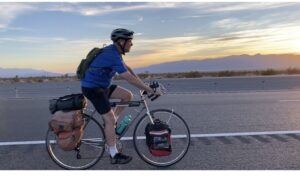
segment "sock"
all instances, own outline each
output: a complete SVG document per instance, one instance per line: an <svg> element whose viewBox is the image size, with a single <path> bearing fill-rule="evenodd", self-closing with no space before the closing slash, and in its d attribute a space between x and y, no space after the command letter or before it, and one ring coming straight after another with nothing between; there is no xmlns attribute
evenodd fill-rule
<svg viewBox="0 0 300 176"><path fill-rule="evenodd" d="M117 122L118 116L115 116L115 128L117 128Z"/></svg>
<svg viewBox="0 0 300 176"><path fill-rule="evenodd" d="M116 149L116 144L113 146L109 146L109 150L111 157L114 157L118 152L117 147Z"/></svg>

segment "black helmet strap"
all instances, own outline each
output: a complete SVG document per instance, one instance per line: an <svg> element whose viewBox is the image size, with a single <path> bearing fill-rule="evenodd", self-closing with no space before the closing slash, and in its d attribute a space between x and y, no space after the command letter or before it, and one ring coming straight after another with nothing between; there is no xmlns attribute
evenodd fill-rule
<svg viewBox="0 0 300 176"><path fill-rule="evenodd" d="M123 45L123 46L118 42L117 41L118 46L122 49L122 54L125 55L125 47L127 43L128 39L124 39L125 41Z"/></svg>

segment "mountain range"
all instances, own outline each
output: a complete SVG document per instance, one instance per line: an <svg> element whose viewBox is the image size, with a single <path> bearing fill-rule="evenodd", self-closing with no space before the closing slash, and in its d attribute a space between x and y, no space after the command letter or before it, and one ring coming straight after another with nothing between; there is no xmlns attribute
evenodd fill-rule
<svg viewBox="0 0 300 176"><path fill-rule="evenodd" d="M300 55L289 54L267 55L255 54L257 55L237 55L218 58L211 59L197 60L186 60L178 61L163 63L135 69L133 70L137 73L149 72L152 73L164 73L198 71L206 72L213 71L221 71L230 70L234 71L241 70L254 70L277 69L300 68ZM0 68L0 78L9 78L18 76L19 77L25 77L48 76L50 77L55 76L61 76L61 73L55 73L42 70L26 69ZM73 73L67 73L71 76L76 75Z"/></svg>
<svg viewBox="0 0 300 176"><path fill-rule="evenodd" d="M155 73L177 72L200 71L204 72L217 71L221 71L230 70L234 71L243 70L254 70L277 69L300 68L300 55L289 54L271 55L265 55L258 54L254 55L237 55L224 57L220 58L199 60L186 60L171 62L163 63L135 69L133 70L138 73L146 72Z"/></svg>
<svg viewBox="0 0 300 176"><path fill-rule="evenodd" d="M59 73L55 73L42 70L27 69L15 68L0 68L0 78L12 78L17 76L20 77L37 77L42 76L51 77L60 76L63 74Z"/></svg>

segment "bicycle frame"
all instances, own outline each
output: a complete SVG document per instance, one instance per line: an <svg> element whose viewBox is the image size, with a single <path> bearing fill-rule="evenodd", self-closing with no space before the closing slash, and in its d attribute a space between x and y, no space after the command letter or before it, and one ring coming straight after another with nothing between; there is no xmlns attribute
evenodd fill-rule
<svg viewBox="0 0 300 176"><path fill-rule="evenodd" d="M155 166L163 167L172 165L178 162L184 157L188 150L190 143L190 131L186 123L182 117L173 111L173 109L160 109L150 110L146 99L151 99L149 100L154 101L158 96L151 95L149 96L144 94L140 90L140 100L135 101L121 102L110 102L111 107L141 107L134 110L136 111L131 121L125 129L120 135L116 135L117 143L118 150L122 150L122 139L125 134L132 125L137 121L136 126L133 132L133 143L135 150L142 160L143 160L149 164ZM167 118L167 124L174 116L181 124L180 128L182 128L184 134L178 133L180 134L174 133L177 136L173 139L180 138L185 138L186 140L179 140L184 142L184 145L179 145L178 150L180 151L175 153L171 158L165 158L169 161L162 160L162 161L154 159L150 156L144 155L144 151L140 149L140 144L144 146L147 143L143 142L137 142L137 140L142 139L147 139L147 137L142 135L143 131L140 125L145 125L143 120L146 120L146 123L150 123L154 124L154 118L160 118L159 113L164 113L168 114ZM105 121L102 115L100 115L104 123L101 123L96 119L94 117L97 112L95 108L90 108L85 105L83 111L85 122L86 122L83 131L91 121L96 124L96 128L100 127L101 135L100 137L86 135L86 138L82 139L80 144L74 150L78 153L75 153L77 159L81 159L85 157L80 152L80 145L84 144L95 147L99 151L97 156L93 156L91 161L85 165L79 166L65 164L61 159L56 157L62 153L56 153L51 145L49 145L51 142L49 136L49 129L46 137L47 150L53 161L60 166L66 169L74 169L79 168L85 169L91 167L97 163L101 158L106 149L108 150L106 142L105 133L103 129L105 125ZM86 149L84 146L82 149ZM176 148L178 146L173 146ZM149 121L147 120L149 117Z"/></svg>
<svg viewBox="0 0 300 176"><path fill-rule="evenodd" d="M128 130L132 125L145 110L146 110L146 113L149 118L151 123L153 124L154 123L146 100L146 95L143 95L142 91L139 91L141 100L136 101L120 102L111 102L111 107L138 107L142 105L142 107L140 111L138 113L132 120L130 123L122 133L121 135L116 138L121 139ZM94 116L97 111L95 109L91 110L87 108L83 108L86 110L84 111L90 111L92 112L90 116ZM101 114L101 116L103 120L103 116Z"/></svg>

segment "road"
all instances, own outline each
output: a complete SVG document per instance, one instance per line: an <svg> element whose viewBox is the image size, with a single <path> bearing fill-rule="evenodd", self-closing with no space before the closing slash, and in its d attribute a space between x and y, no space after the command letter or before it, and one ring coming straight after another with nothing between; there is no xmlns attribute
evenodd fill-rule
<svg viewBox="0 0 300 176"><path fill-rule="evenodd" d="M177 164L165 169L220 170L235 170L296 169L300 169L299 157L300 135L300 122L299 118L300 110L300 77L256 77L254 78L195 79L173 80L163 80L168 87L173 87L168 94L149 104L151 109L160 108L172 108L185 118L194 136L188 153L182 161ZM68 84L70 89L75 91L77 83L60 83L52 86L47 95L45 84L40 84L38 90L36 85L34 94L23 93L22 96L17 97L13 94L7 94L3 93L0 102L0 169L61 169L50 160L43 144L37 144L44 140L47 124L51 117L48 111L48 99L64 93L58 90ZM104 170L111 169L127 169L131 170L158 169L141 161L135 152L131 141L125 141L125 152L131 154L134 158L131 164L117 166L108 164L108 154L92 168ZM207 82L217 81L218 89L211 90L209 86L203 89ZM264 80L264 88L259 84L260 80ZM291 134L283 134L287 131L296 131ZM133 114L134 110L127 110L127 113ZM133 131L128 131L127 135L131 135ZM29 141L33 144L24 144ZM22 145L13 145L17 142ZM1 90L7 89L7 85ZM132 87L125 85L130 89Z"/></svg>

